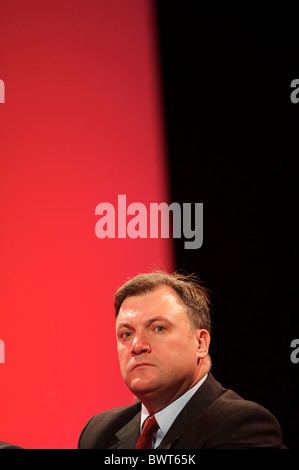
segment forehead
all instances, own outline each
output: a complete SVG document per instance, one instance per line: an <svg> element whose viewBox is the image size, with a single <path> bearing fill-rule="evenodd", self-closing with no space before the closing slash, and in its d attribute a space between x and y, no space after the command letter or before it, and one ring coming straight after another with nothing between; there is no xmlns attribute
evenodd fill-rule
<svg viewBox="0 0 299 470"><path fill-rule="evenodd" d="M154 290L142 295L134 296L130 296L125 299L122 304L116 321L118 323L125 320L147 321L152 315L164 317L170 320L179 319L178 317L187 317L187 313L186 308L181 301L173 289L167 286L162 286Z"/></svg>

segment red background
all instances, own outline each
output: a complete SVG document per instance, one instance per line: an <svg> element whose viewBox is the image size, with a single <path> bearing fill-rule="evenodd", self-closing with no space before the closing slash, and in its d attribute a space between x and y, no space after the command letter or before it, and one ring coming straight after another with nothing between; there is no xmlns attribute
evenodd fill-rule
<svg viewBox="0 0 299 470"><path fill-rule="evenodd" d="M76 448L81 429L92 415L106 409L131 403L132 397L120 377L114 334L113 293L130 276L153 267L173 269L172 247L168 239L99 239L95 236L96 206L101 202L111 202L117 207L117 194L127 194L127 203L169 202L154 10L151 0L75 0L60 1L16 0L0 2L0 77L5 83L5 104L0 105L1 132L0 147L0 337L5 343L5 364L0 364L0 439L28 448Z"/></svg>

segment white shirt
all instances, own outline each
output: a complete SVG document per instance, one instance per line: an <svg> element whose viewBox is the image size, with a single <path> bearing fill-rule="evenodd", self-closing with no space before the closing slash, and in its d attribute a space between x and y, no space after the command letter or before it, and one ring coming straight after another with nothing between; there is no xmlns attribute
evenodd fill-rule
<svg viewBox="0 0 299 470"><path fill-rule="evenodd" d="M177 399L166 407L160 411L154 414L156 420L159 426L159 428L157 432L153 434L153 448L157 448L159 446L167 432L173 423L176 418L194 394L204 382L209 374L207 374L190 389ZM140 429L142 430L143 425L145 420L150 414L144 405L142 403L141 414L141 418Z"/></svg>

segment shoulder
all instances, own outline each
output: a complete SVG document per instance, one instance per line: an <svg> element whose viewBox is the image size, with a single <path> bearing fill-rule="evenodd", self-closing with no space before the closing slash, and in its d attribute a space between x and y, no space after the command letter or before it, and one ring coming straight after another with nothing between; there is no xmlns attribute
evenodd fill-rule
<svg viewBox="0 0 299 470"><path fill-rule="evenodd" d="M0 441L0 449L22 449L21 447L16 445Z"/></svg>
<svg viewBox="0 0 299 470"><path fill-rule="evenodd" d="M224 447L237 448L262 447L283 448L280 425L274 415L268 410L255 402L246 400L230 389L226 389L218 383L218 396L210 405L206 410L205 417L207 435L209 438L206 445L213 448L218 447L226 448ZM216 382L214 378L211 379Z"/></svg>
<svg viewBox="0 0 299 470"><path fill-rule="evenodd" d="M82 431L79 439L78 448L95 448L99 446L104 448L111 437L123 426L129 421L139 412L141 407L140 403L137 403L130 406L126 406L104 411L93 416L87 423Z"/></svg>

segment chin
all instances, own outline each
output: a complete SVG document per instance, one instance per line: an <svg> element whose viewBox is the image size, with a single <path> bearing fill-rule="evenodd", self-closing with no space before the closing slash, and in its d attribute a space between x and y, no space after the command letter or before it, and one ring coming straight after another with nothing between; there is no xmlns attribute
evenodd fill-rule
<svg viewBox="0 0 299 470"><path fill-rule="evenodd" d="M130 391L140 399L143 396L153 392L156 391L159 386L152 381L154 380L134 379L129 385L127 384Z"/></svg>

